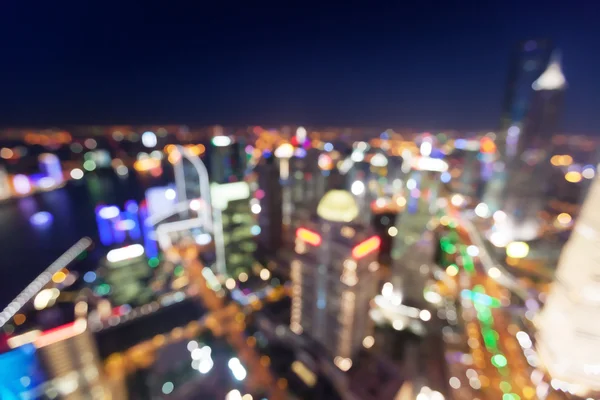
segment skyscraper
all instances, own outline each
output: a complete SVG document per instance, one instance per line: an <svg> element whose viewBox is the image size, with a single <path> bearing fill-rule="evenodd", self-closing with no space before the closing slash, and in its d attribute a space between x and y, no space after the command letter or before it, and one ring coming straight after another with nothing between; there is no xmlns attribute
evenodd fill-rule
<svg viewBox="0 0 600 400"><path fill-rule="evenodd" d="M562 72L558 56L555 54L544 72L532 84L533 93L530 106L516 148L516 156L508 165L509 178L505 188L505 197L503 209L509 217L519 222L515 224L514 240L531 240L537 235L537 231L526 232L519 229L520 224L531 226L531 221L537 221L537 213L545 207L547 184L551 173L550 154L552 136L556 133L560 119L566 81Z"/></svg>
<svg viewBox="0 0 600 400"><path fill-rule="evenodd" d="M258 219L260 230L258 237L258 245L260 250L265 253L274 254L282 245L283 212L282 203L282 186L279 181L279 170L272 156L256 167L256 171L258 175L258 180L259 188L256 194L259 197L261 210L258 215Z"/></svg>
<svg viewBox="0 0 600 400"><path fill-rule="evenodd" d="M529 112L534 91L532 87L534 81L540 77L547 66L554 48L553 44L547 40L530 40L519 43L511 59L508 80L502 112L500 128L496 135L497 159L493 167L492 175L486 186L483 199L492 212L502 208L503 204L503 193L508 177L507 164L517 156L517 146Z"/></svg>
<svg viewBox="0 0 600 400"><path fill-rule="evenodd" d="M511 63L503 108L500 130L498 134L498 152L502 160L515 155L515 145L525 124L525 120L529 112L533 94L532 85L534 81L540 77L548 65L551 55L554 50L553 44L547 40L530 40L519 43L513 55Z"/></svg>
<svg viewBox="0 0 600 400"><path fill-rule="evenodd" d="M586 397L591 392L600 390L600 256L598 243L600 235L600 215L597 210L597 205L600 200L600 178L596 177L592 185L570 239L564 247L559 260L554 284L551 289L544 307L536 324L538 328L537 341L537 348L544 365L552 378L565 382L569 390L580 396Z"/></svg>
<svg viewBox="0 0 600 400"><path fill-rule="evenodd" d="M255 213L259 215L262 211L259 200L255 198L249 200L250 190L247 182L235 182L221 185L212 183L211 188L211 196L215 210L215 242L218 260L223 259L225 270L223 270L221 264L217 266L218 273L237 277L240 273L249 271L255 262L254 253L257 247L254 237L258 233L259 227L256 223Z"/></svg>
<svg viewBox="0 0 600 400"><path fill-rule="evenodd" d="M318 206L317 213L320 218L299 228L296 233L296 257L291 264L292 288L292 311L290 328L297 333L304 332L322 344L334 359L335 364L344 371L351 367L353 357L361 347L364 339L372 334L372 325L368 315L370 301L377 292L377 276L374 272L379 268L377 257L381 239L374 235L363 225L354 222L358 216L359 210L355 200L349 192L338 190L332 190L325 194Z"/></svg>

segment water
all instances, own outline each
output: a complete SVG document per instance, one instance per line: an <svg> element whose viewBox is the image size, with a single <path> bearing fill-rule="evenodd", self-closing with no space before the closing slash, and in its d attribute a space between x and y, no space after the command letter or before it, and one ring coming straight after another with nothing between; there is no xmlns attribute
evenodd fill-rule
<svg viewBox="0 0 600 400"><path fill-rule="evenodd" d="M131 174L126 178L120 178L108 171L101 172L86 175L83 180L69 182L64 188L19 199L15 199L0 203L0 310L13 299L32 280L65 251L83 236L89 236L99 245L94 209L99 204L114 204L122 208L127 200L143 200L145 188L152 186L167 184L167 177L153 178ZM44 227L33 226L28 219L38 211L47 211L53 215L53 221Z"/></svg>

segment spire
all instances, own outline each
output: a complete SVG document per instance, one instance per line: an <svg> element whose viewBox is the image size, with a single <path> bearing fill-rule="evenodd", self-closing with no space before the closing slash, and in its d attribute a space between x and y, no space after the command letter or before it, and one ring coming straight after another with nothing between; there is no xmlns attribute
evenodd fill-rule
<svg viewBox="0 0 600 400"><path fill-rule="evenodd" d="M532 88L537 91L544 90L560 90L565 88L567 83L565 78L562 72L560 51L555 50L552 55L549 63L546 69L536 81L532 83Z"/></svg>

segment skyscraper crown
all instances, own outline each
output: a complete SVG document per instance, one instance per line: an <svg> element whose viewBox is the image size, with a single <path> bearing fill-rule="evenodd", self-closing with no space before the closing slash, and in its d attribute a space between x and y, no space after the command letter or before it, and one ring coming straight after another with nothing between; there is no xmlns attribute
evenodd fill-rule
<svg viewBox="0 0 600 400"><path fill-rule="evenodd" d="M544 90L560 90L566 87L567 83L562 71L561 65L560 54L555 50L546 69L538 79L532 83L532 88L537 91Z"/></svg>

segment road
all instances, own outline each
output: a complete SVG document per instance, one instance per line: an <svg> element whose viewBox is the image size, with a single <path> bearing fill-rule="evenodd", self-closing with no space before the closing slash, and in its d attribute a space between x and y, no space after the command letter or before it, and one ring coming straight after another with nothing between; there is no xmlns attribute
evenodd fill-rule
<svg viewBox="0 0 600 400"><path fill-rule="evenodd" d="M458 338L447 346L447 357L452 375L449 382L454 389L454 397L458 399L499 399L508 400L544 398L541 385L540 393L536 392L536 382L532 382L532 375L537 365L537 358L532 347L532 336L523 330L522 312L511 303L511 292L515 293L523 300L527 300L529 295L510 274L496 264L486 250L485 245L466 216L448 210L455 224L450 224L444 231L455 241L446 248L448 260L460 268L454 278L459 288L456 294L458 325L464 331L458 330ZM494 273L490 274L491 268L497 268L502 274ZM558 396L555 392L550 396Z"/></svg>

